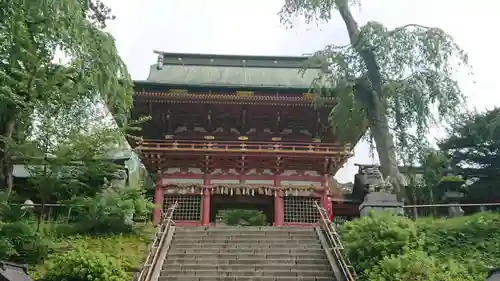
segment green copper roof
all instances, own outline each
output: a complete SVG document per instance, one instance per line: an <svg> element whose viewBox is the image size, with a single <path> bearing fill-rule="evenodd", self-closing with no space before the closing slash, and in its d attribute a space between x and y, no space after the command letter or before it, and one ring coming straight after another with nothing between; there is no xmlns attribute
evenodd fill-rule
<svg viewBox="0 0 500 281"><path fill-rule="evenodd" d="M159 54L158 63L150 67L150 71L147 81L151 82L180 85L223 86L230 86L251 88L256 87L287 88L308 89L311 85L313 79L317 77L321 70L319 65L312 66L308 57L245 56L190 54L156 52Z"/></svg>

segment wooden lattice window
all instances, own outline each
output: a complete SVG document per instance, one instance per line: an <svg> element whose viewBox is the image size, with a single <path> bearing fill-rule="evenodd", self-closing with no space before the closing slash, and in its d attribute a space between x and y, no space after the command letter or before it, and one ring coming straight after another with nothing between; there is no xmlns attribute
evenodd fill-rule
<svg viewBox="0 0 500 281"><path fill-rule="evenodd" d="M201 195L166 195L164 202L164 208L166 209L176 202L178 203L178 207L173 214L173 221L199 221L201 218Z"/></svg>
<svg viewBox="0 0 500 281"><path fill-rule="evenodd" d="M284 223L296 223L313 224L319 222L319 214L317 209L314 204L315 200L319 205L320 203L319 198L308 197L298 196L288 196L284 198Z"/></svg>

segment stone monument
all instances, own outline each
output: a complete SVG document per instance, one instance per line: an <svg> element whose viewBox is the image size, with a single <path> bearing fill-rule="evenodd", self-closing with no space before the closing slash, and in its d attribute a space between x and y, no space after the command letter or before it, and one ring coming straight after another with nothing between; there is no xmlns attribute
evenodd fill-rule
<svg viewBox="0 0 500 281"><path fill-rule="evenodd" d="M403 202L399 202L395 193L393 193L394 189L388 178L384 180L379 168L379 166L369 165L358 165L359 169L358 174L361 175L362 182L368 192L365 197L363 202L359 205L360 216L366 216L373 212L389 212L396 215L404 215Z"/></svg>

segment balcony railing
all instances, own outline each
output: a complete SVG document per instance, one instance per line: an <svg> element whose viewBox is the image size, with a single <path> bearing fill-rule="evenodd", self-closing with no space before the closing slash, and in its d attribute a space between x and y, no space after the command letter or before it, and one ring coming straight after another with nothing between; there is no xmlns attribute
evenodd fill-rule
<svg viewBox="0 0 500 281"><path fill-rule="evenodd" d="M180 151L203 152L211 151L216 152L241 152L272 153L312 154L345 155L350 155L351 151L349 147L336 144L310 143L290 143L268 142L242 141L219 141L213 140L201 141L179 140L144 140L139 144L138 149L142 152Z"/></svg>

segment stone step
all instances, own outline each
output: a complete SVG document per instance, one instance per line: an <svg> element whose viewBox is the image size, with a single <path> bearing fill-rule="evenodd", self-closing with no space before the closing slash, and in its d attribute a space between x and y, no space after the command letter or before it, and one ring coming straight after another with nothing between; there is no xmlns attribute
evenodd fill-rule
<svg viewBox="0 0 500 281"><path fill-rule="evenodd" d="M209 248L207 247L183 249L176 246L169 250L169 255L178 255L183 254L187 255L206 254L229 254L250 255L255 254L278 255L291 255L314 254L323 255L326 253L321 248L317 249L309 249L275 248L253 248L255 249L247 248L221 248L213 247Z"/></svg>
<svg viewBox="0 0 500 281"><path fill-rule="evenodd" d="M181 232L185 233L190 232L246 232L244 233L253 232L313 232L314 227L281 227L259 226L218 226L216 227L177 227L175 232Z"/></svg>
<svg viewBox="0 0 500 281"><path fill-rule="evenodd" d="M252 276L227 276L223 277L219 276L198 276L194 277L190 276L178 276L171 275L167 276L160 276L157 281L332 281L334 277L320 277L310 276L298 277L276 276L258 276L260 277Z"/></svg>
<svg viewBox="0 0 500 281"><path fill-rule="evenodd" d="M230 276L267 276L300 277L332 277L331 271L307 271L303 270L299 271L298 270L292 271L289 270L285 271L272 270L268 271L225 271L209 270L187 271L179 270L181 271L161 271L160 276L171 276L169 275L178 276L204 277L213 276L219 277Z"/></svg>
<svg viewBox="0 0 500 281"><path fill-rule="evenodd" d="M220 238L243 239L284 239L288 240L301 239L317 239L316 233L308 234L310 233L290 234L247 234L249 233L243 234L227 234L223 233L211 234L198 234L188 233L190 234L174 233L174 239L177 237L181 237L185 239L191 239L195 240L202 237L205 238Z"/></svg>
<svg viewBox="0 0 500 281"><path fill-rule="evenodd" d="M279 243L254 243L250 244L232 243L176 243L171 245L169 249L174 249L178 248L180 249L203 248L210 248L233 249L268 249L281 248L300 249L304 248L309 249L322 249L321 245L318 241L314 241L314 243L307 243L303 244L293 243L285 243L287 242Z"/></svg>
<svg viewBox="0 0 500 281"><path fill-rule="evenodd" d="M228 264L221 265L213 264L198 264L194 263L182 264L164 264L162 268L163 270L170 271L187 270L185 271L204 270L215 270L230 271L235 270L250 271L273 270L284 271L288 270L291 271L295 270L320 271L330 271L331 269L328 263L326 261L325 263L315 264L297 264L293 263L287 264Z"/></svg>
<svg viewBox="0 0 500 281"><path fill-rule="evenodd" d="M284 239L270 237L270 238L255 239L251 238L229 237L199 237L195 239L188 237L177 236L173 238L172 242L173 244L200 243L214 243L219 244L223 243L236 244L236 243L241 244L281 244L285 243L294 244L302 244L319 243L318 238L300 239Z"/></svg>
<svg viewBox="0 0 500 281"><path fill-rule="evenodd" d="M299 231L283 229L281 230L260 230L256 229L252 230L230 229L218 230L219 229L212 230L214 229L201 229L194 231L192 230L186 231L182 229L176 228L176 232L181 233L188 235L200 233L217 234L231 233L232 234L273 234L277 235L286 234L311 234L315 233L315 229L299 230Z"/></svg>
<svg viewBox="0 0 500 281"><path fill-rule="evenodd" d="M323 256L322 258L316 257L312 258L308 257L295 257L287 256L276 259L267 258L267 260L261 256L257 257L250 257L244 256L237 259L233 258L219 259L221 258L207 258L187 257L183 256L179 257L168 256L163 265L163 266L176 265L194 264L205 265L217 265L221 266L228 265L255 265L255 266L264 264L273 265L277 264L282 265L298 265L302 266L309 265L329 265L328 260Z"/></svg>
<svg viewBox="0 0 500 281"><path fill-rule="evenodd" d="M243 258L248 259L266 259L271 260L294 259L298 260L303 259L325 259L325 252L320 253L306 253L294 255L290 254L285 255L283 254L269 254L265 253L253 254L248 254L228 253L194 253L186 254L182 253L176 254L169 254L167 260L171 260L176 258L191 259L211 259L216 260L239 259Z"/></svg>
<svg viewBox="0 0 500 281"><path fill-rule="evenodd" d="M215 233L183 233L175 232L173 236L192 237L244 237L255 238L276 237L283 238L306 237L317 237L316 233L310 232L312 233L264 233L266 232L261 233L257 232L253 233L227 233L223 232Z"/></svg>

